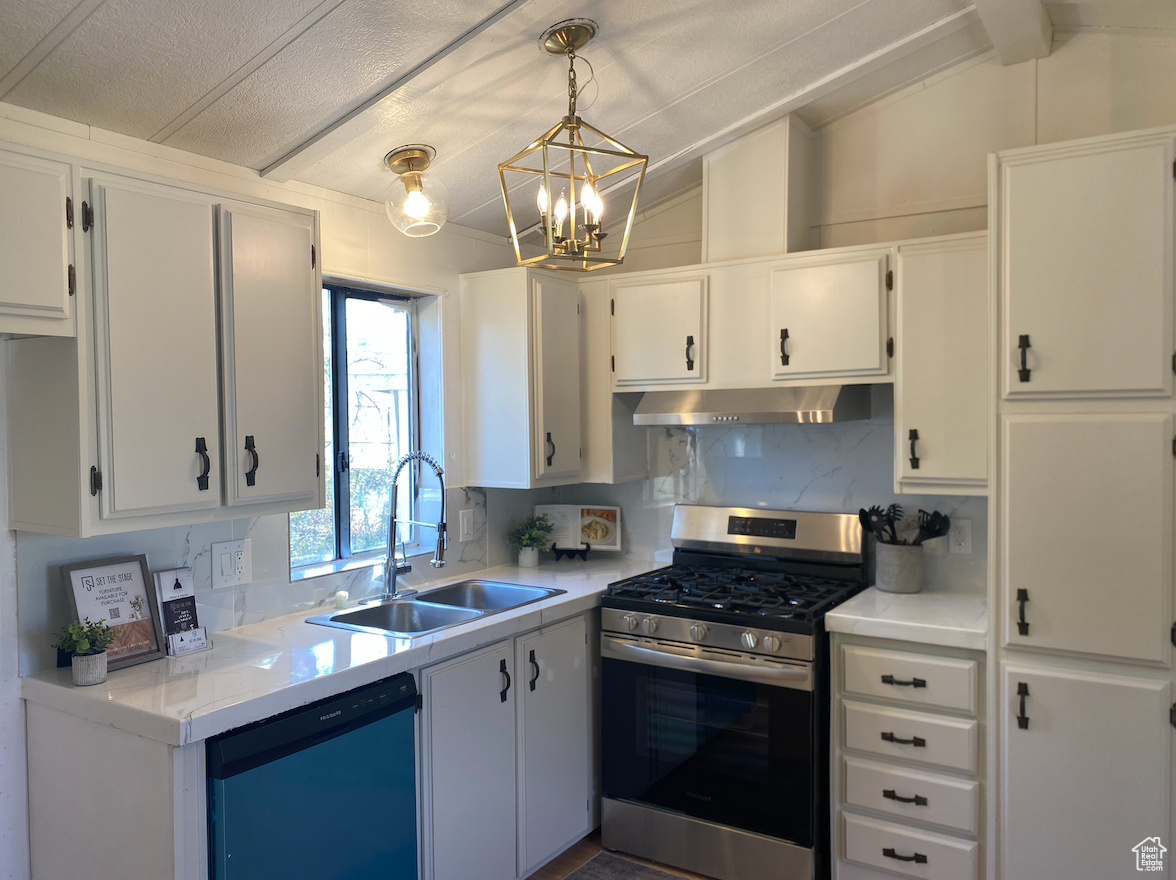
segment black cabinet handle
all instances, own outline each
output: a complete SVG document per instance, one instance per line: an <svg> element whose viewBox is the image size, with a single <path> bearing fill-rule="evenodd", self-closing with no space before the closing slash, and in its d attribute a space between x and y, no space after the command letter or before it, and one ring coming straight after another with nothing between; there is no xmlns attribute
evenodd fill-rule
<svg viewBox="0 0 1176 880"><path fill-rule="evenodd" d="M787 342L789 338L789 330L786 328L780 330L780 357L782 366L788 366L790 362L790 356L787 351Z"/></svg>
<svg viewBox="0 0 1176 880"><path fill-rule="evenodd" d="M686 367L688 371L694 371L694 360L692 356L692 350L695 344L693 335L687 335L686 340L685 351Z"/></svg>
<svg viewBox="0 0 1176 880"><path fill-rule="evenodd" d="M210 459L207 449L206 441L204 437L197 437L195 440L195 450L196 454L200 455L202 460L202 471L197 477L198 491L204 491L209 489Z"/></svg>
<svg viewBox="0 0 1176 880"><path fill-rule="evenodd" d="M550 447L550 452L545 456L546 464L548 467L552 466L555 453L556 453L556 446L553 441L551 432L546 432L546 445Z"/></svg>
<svg viewBox="0 0 1176 880"><path fill-rule="evenodd" d="M916 453L916 443L919 438L917 429L910 429L909 433L910 451L910 465L912 469L919 469L919 459Z"/></svg>
<svg viewBox="0 0 1176 880"><path fill-rule="evenodd" d="M536 688L536 683L540 676L540 668L535 657L535 651L531 650L529 653L529 662L532 668L532 676L529 682L529 689L533 692Z"/></svg>
<svg viewBox="0 0 1176 880"><path fill-rule="evenodd" d="M916 852L910 856L899 855L894 848L885 848L881 851L885 857L905 862L912 862L918 864L926 864L928 860L927 856Z"/></svg>
<svg viewBox="0 0 1176 880"><path fill-rule="evenodd" d="M909 739L898 738L893 732L881 732L881 739L885 741L897 744L911 745L915 747L926 747L926 739L915 736Z"/></svg>
<svg viewBox="0 0 1176 880"><path fill-rule="evenodd" d="M256 482L256 474L259 467L259 456L256 448L254 435L247 435L245 439L245 450L251 455L251 467L246 471L245 475L247 486L254 486Z"/></svg>
<svg viewBox="0 0 1176 880"><path fill-rule="evenodd" d="M1018 727L1023 730L1029 728L1029 718L1026 714L1026 700L1029 695L1029 691L1027 683L1023 682L1019 682L1017 688L1017 694L1019 698L1019 713L1017 717Z"/></svg>
<svg viewBox="0 0 1176 880"><path fill-rule="evenodd" d="M901 803L913 804L917 806L928 806L928 799L922 796L916 795L909 798L897 795L896 790L883 790L883 797Z"/></svg>
<svg viewBox="0 0 1176 880"><path fill-rule="evenodd" d="M926 688L927 684L925 680L915 677L908 681L895 679L893 675L886 674L881 676L882 683L895 686L919 688Z"/></svg>
<svg viewBox="0 0 1176 880"><path fill-rule="evenodd" d="M1027 365L1027 353L1030 347L1030 339L1029 335L1020 335L1018 345L1020 352L1020 368L1018 372L1020 382L1025 383L1029 382L1031 372Z"/></svg>
<svg viewBox="0 0 1176 880"><path fill-rule="evenodd" d="M503 688L500 692L500 702L506 702L507 698L507 694L511 685L511 678L507 668L507 663L506 659L502 659L500 665L500 672L504 678L504 684Z"/></svg>
<svg viewBox="0 0 1176 880"><path fill-rule="evenodd" d="M1019 635L1024 636L1029 636L1029 624L1026 620L1025 615L1025 606L1029 599L1027 589L1018 589L1016 593L1016 600L1019 605L1019 618L1017 624Z"/></svg>

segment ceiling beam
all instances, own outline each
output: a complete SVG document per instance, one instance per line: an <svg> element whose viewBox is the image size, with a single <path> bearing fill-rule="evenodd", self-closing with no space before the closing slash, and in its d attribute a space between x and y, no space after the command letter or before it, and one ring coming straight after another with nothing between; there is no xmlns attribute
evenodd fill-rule
<svg viewBox="0 0 1176 880"><path fill-rule="evenodd" d="M1008 65L1048 56L1052 47L1053 27L1043 3L1038 0L974 0L975 8L999 55L1003 64Z"/></svg>
<svg viewBox="0 0 1176 880"><path fill-rule="evenodd" d="M499 22L511 13L528 4L532 0L509 0L494 13L416 66L382 86L376 93L261 171L261 177L279 182L287 182L352 140L374 124L372 120L362 118L367 111Z"/></svg>

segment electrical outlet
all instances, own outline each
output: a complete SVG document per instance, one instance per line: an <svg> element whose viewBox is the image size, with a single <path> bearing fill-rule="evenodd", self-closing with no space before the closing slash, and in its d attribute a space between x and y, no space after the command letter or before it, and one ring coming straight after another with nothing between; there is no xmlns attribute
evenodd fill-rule
<svg viewBox="0 0 1176 880"><path fill-rule="evenodd" d="M473 509L459 510L459 535L458 539L460 543L465 543L473 540Z"/></svg>
<svg viewBox="0 0 1176 880"><path fill-rule="evenodd" d="M212 543L212 585L214 589L252 583L251 538L233 541Z"/></svg>
<svg viewBox="0 0 1176 880"><path fill-rule="evenodd" d="M949 531L949 553L954 554L972 554L972 522L967 519L953 519Z"/></svg>

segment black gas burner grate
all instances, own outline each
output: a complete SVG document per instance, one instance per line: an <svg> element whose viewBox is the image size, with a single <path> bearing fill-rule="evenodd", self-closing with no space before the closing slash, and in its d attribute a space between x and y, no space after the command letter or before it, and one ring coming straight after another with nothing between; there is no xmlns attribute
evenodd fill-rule
<svg viewBox="0 0 1176 880"><path fill-rule="evenodd" d="M856 590L858 583L816 576L733 568L709 569L675 565L667 568L629 578L610 585L606 595L617 598L771 618L796 618L812 620Z"/></svg>

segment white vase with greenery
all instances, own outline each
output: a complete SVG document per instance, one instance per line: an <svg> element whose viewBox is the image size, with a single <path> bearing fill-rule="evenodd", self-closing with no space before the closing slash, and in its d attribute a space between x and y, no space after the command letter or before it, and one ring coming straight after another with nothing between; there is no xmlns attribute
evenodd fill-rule
<svg viewBox="0 0 1176 880"><path fill-rule="evenodd" d="M518 524L507 534L507 540L518 552L518 563L520 567L534 567L538 565L538 550L548 547L555 526L545 514L537 517L529 517Z"/></svg>

